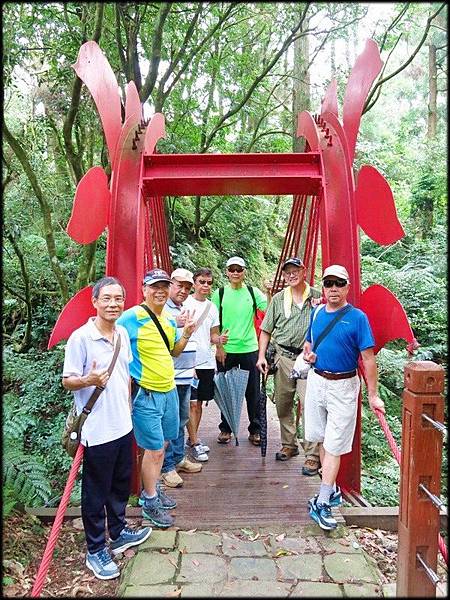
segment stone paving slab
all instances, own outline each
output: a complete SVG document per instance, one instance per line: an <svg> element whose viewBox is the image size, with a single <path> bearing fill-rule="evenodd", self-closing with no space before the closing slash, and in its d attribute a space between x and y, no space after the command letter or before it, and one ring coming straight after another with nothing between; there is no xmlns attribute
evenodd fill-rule
<svg viewBox="0 0 450 600"><path fill-rule="evenodd" d="M363 552L352 531L343 526L332 532L325 532L313 524L300 528L276 531L269 529L217 531L200 531L154 530L148 540L136 549L136 554L124 568L118 595L125 597L295 597L363 597L392 596L392 587L382 586L380 574L373 560Z"/></svg>
<svg viewBox="0 0 450 600"><path fill-rule="evenodd" d="M301 580L320 580L322 577L322 556L318 554L307 554L309 555L297 556L289 556L277 558L276 562L279 566L282 578L290 580L294 579Z"/></svg>
<svg viewBox="0 0 450 600"><path fill-rule="evenodd" d="M231 561L229 574L231 578L244 580L267 581L272 581L276 579L277 573L276 565L273 560L269 558L251 557L247 557L243 558L232 558Z"/></svg>
<svg viewBox="0 0 450 600"><path fill-rule="evenodd" d="M342 590L338 584L322 582L312 582L302 581L297 584L291 593L291 597L318 597L322 598L333 597L338 597L342 598L343 596Z"/></svg>

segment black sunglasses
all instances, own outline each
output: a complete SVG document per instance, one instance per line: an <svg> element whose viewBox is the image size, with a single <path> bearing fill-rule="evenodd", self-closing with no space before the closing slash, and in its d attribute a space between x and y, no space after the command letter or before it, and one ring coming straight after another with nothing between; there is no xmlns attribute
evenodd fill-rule
<svg viewBox="0 0 450 600"><path fill-rule="evenodd" d="M244 270L244 268L240 267L229 267L228 270L231 273L242 273Z"/></svg>
<svg viewBox="0 0 450 600"><path fill-rule="evenodd" d="M323 287L327 288L331 288L334 286L341 288L345 287L347 285L347 281L345 280L336 280L326 279L321 283L323 283Z"/></svg>
<svg viewBox="0 0 450 600"><path fill-rule="evenodd" d="M201 279L197 279L196 282L197 283L201 285L207 285L211 286L213 283L212 281L208 280Z"/></svg>

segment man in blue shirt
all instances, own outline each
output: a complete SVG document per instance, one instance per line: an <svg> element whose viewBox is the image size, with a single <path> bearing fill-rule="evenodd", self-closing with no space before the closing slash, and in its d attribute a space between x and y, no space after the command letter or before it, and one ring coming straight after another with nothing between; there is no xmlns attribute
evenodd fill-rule
<svg viewBox="0 0 450 600"><path fill-rule="evenodd" d="M320 456L322 467L322 479L319 494L310 499L308 504L311 518L324 530L336 529L337 523L331 512L331 507L340 505L341 494L335 483L339 469L341 456L351 451L356 423L360 382L357 372L358 358L361 353L367 383L369 404L372 411L379 410L384 413L384 404L377 393L377 367L373 349L375 343L368 319L364 312L347 303L350 282L347 270L342 265L332 265L324 270L322 280L326 305L316 316L312 315L304 347L304 358L314 366L308 374L305 402L305 439L320 442ZM331 321L341 313L341 317L317 347L317 352L313 352L314 342Z"/></svg>

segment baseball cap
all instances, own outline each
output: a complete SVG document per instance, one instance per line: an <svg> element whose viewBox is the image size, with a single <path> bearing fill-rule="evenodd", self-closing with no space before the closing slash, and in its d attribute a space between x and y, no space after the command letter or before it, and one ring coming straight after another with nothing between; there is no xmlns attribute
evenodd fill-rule
<svg viewBox="0 0 450 600"><path fill-rule="evenodd" d="M349 276L347 271L344 266L338 265L331 265L325 269L323 273L322 280L323 280L328 276L335 276L348 282L349 282Z"/></svg>
<svg viewBox="0 0 450 600"><path fill-rule="evenodd" d="M283 263L282 270L284 270L289 265L298 266L296 267L303 268L305 266L303 262L300 258L296 257L292 257L288 259Z"/></svg>
<svg viewBox="0 0 450 600"><path fill-rule="evenodd" d="M226 263L226 267L228 267L232 265L236 265L246 268L246 264L243 258L242 258L238 256L234 256L230 258L229 258Z"/></svg>
<svg viewBox="0 0 450 600"><path fill-rule="evenodd" d="M161 281L169 282L170 284L171 280L167 272L161 269L157 268L150 271L145 274L143 281L143 285L151 285Z"/></svg>
<svg viewBox="0 0 450 600"><path fill-rule="evenodd" d="M193 277L193 273L186 269L182 268L177 268L172 272L170 276L172 280L175 279L180 282L186 281L192 284L194 283Z"/></svg>

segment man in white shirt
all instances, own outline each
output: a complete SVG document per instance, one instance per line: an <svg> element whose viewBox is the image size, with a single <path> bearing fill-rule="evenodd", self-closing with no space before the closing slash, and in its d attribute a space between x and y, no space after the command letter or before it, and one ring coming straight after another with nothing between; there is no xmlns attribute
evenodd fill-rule
<svg viewBox="0 0 450 600"><path fill-rule="evenodd" d="M62 382L65 389L73 391L78 415L80 414L97 387L103 388L82 428L81 442L85 447L83 459L81 512L87 545L86 565L98 579L114 579L121 573L110 555L115 555L146 540L152 531L149 526L135 531L126 526L125 511L130 492L132 461L132 424L130 410L130 384L129 363L132 359L129 337L127 331L115 322L123 311L125 299L125 289L115 277L104 277L94 285L91 299L98 314L70 335L66 347ZM120 350L112 372L107 373L120 335ZM105 515L110 538L109 550L106 545Z"/></svg>
<svg viewBox="0 0 450 600"><path fill-rule="evenodd" d="M199 268L193 275L193 287L194 293L188 297L184 303L186 309L194 313L193 319L198 323L190 339L196 342L196 359L195 370L197 387L193 386L191 392L190 417L187 426L189 437L186 444L191 447L192 454L195 459L204 462L208 460L209 447L202 443L198 436L198 431L202 415L202 403L213 399L214 393L214 376L216 365L215 355L212 344L224 345L228 340L227 333L219 334L219 315L217 307L208 299L213 281L212 271L208 268Z"/></svg>

